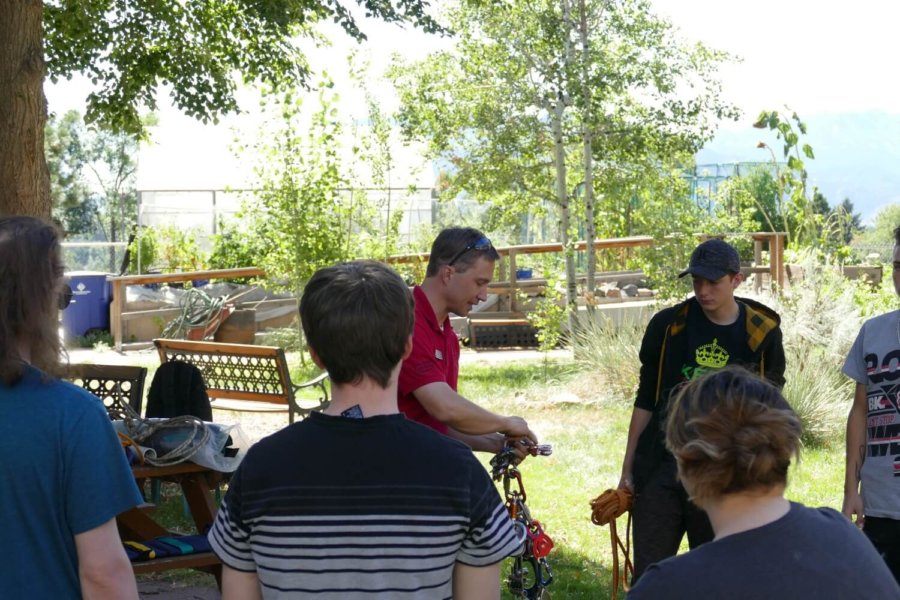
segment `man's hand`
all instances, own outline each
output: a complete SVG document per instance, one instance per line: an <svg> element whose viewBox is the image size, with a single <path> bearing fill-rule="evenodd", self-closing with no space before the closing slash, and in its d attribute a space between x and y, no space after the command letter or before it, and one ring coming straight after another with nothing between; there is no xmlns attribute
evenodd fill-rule
<svg viewBox="0 0 900 600"><path fill-rule="evenodd" d="M520 438L528 440L530 444L534 445L538 444L538 438L530 429L527 423L523 418L516 416L509 416L504 418L503 428L498 430L508 438Z"/></svg>
<svg viewBox="0 0 900 600"><path fill-rule="evenodd" d="M501 444L497 451L499 453L507 446L511 447L514 451L516 455L516 464L519 464L526 459L530 455L529 448L533 445L531 441L526 438L520 437L513 438L501 436L502 443Z"/></svg>
<svg viewBox="0 0 900 600"><path fill-rule="evenodd" d="M863 528L865 519L862 499L858 492L852 490L845 493L841 512L859 528ZM856 515L855 522L852 515Z"/></svg>
<svg viewBox="0 0 900 600"><path fill-rule="evenodd" d="M862 467L866 457L866 444L867 436L866 432L868 403L866 384L857 383L855 388L854 399L848 416L846 434L846 458L844 492L844 498L841 512L861 529L865 520L863 504L859 491ZM855 513L856 520L852 521Z"/></svg>
<svg viewBox="0 0 900 600"><path fill-rule="evenodd" d="M633 495L634 489L633 483L632 476L631 472L623 472L620 478L617 488L620 489L625 489L629 490Z"/></svg>

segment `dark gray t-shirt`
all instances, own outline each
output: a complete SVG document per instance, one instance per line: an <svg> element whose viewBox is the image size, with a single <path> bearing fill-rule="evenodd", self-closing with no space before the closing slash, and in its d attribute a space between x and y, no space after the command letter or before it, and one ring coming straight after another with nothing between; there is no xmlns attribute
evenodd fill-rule
<svg viewBox="0 0 900 600"><path fill-rule="evenodd" d="M869 516L900 519L900 311L894 311L869 319L862 327L843 366L843 372L856 382L867 386L867 442L866 455L861 471L861 494L863 499L865 515Z"/></svg>
<svg viewBox="0 0 900 600"><path fill-rule="evenodd" d="M769 600L774 599L809 600L900 599L900 588L883 561L864 534L839 513L829 508L814 509L793 502L786 516L764 526L722 538L651 566L628 595L628 600L660 599L671 600L725 599L734 600Z"/></svg>

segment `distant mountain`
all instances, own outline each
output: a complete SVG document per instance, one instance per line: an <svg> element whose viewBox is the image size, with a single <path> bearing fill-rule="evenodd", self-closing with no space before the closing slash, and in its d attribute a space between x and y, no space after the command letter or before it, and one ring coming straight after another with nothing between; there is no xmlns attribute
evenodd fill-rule
<svg viewBox="0 0 900 600"><path fill-rule="evenodd" d="M809 129L805 141L811 145L816 156L815 160L807 161L811 184L817 186L833 206L847 197L866 222L870 221L880 208L888 204L900 202L900 115L876 111L854 113L824 114L803 117ZM768 151L755 147L759 141L764 141L774 149L778 160L782 159L781 145L772 132L754 129L748 125L747 129L723 130L697 154L697 164L771 160Z"/></svg>

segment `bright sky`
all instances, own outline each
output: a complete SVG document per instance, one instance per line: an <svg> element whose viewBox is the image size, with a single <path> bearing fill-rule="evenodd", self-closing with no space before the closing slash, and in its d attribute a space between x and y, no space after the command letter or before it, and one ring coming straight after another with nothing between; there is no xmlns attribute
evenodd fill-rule
<svg viewBox="0 0 900 600"><path fill-rule="evenodd" d="M895 0L857 0L851 4L830 1L796 0L760 0L736 2L717 0L652 0L657 11L673 20L687 40L699 40L743 58L742 62L726 66L721 72L727 98L745 110L744 122L726 127L744 127L762 110L788 106L804 117L823 112L850 112L874 109L898 113L898 78L886 68L900 52L900 36L896 35L896 24L900 22L900 3ZM249 174L251 161L235 159L229 149L235 129L253 130L254 119L234 116L217 127L200 125L167 106L160 111L160 126L155 130L153 144L141 150L138 188L220 188L227 185L241 186ZM442 43L417 31L404 30L380 22L363 26L370 39L365 49L376 73L383 69L393 51L408 56L418 56ZM47 87L50 109L61 112L74 107L83 111L84 81ZM344 37L331 50L315 54L314 66L326 66L333 60L333 76L343 69L349 44ZM420 173L419 182L429 186L430 173ZM364 117L356 100L356 119ZM250 99L246 108L253 109L256 102Z"/></svg>
<svg viewBox="0 0 900 600"><path fill-rule="evenodd" d="M729 66L722 71L726 94L752 119L762 110L789 106L803 117L821 112L848 112L877 109L892 113L900 112L898 77L887 68L900 53L900 38L896 31L900 16L900 3L895 0L857 0L850 2L803 0L652 0L659 14L668 16L689 39L700 40L714 48L727 51L744 59L742 63Z"/></svg>

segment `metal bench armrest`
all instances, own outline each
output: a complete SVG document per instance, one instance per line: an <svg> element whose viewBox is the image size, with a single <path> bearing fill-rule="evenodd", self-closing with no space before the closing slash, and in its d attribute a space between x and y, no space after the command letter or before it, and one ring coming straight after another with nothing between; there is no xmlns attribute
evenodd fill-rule
<svg viewBox="0 0 900 600"><path fill-rule="evenodd" d="M293 410L303 417L314 411L320 411L326 408L330 402L327 383L328 377L328 373L324 372L312 379L298 384L291 384L293 392L292 396ZM309 388L317 388L321 391L317 406L307 408L301 407L297 404L295 395L297 391Z"/></svg>

